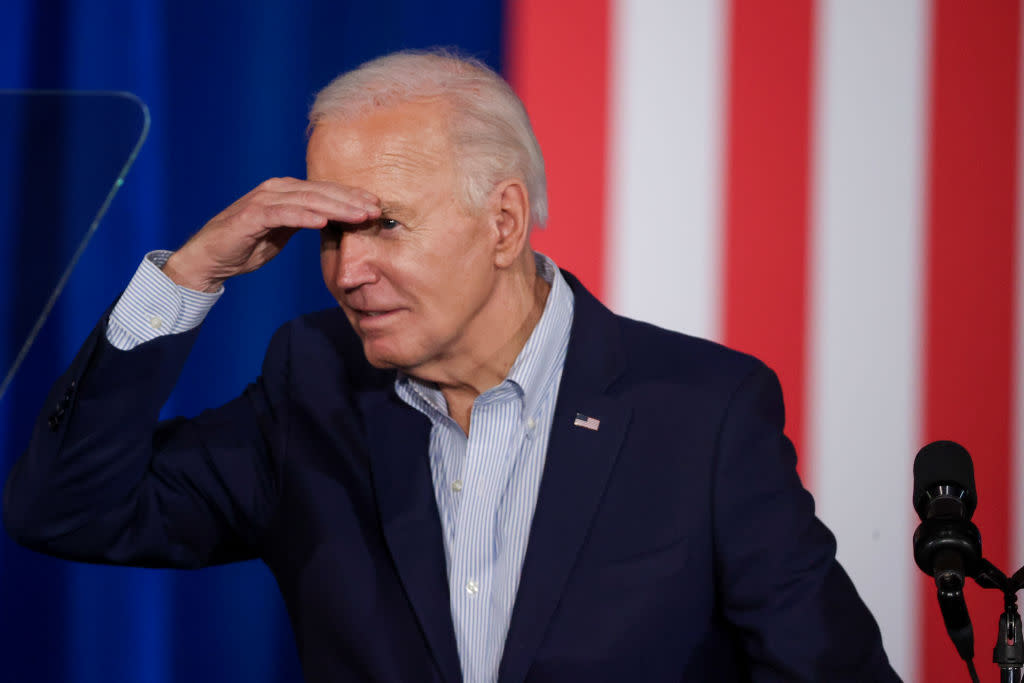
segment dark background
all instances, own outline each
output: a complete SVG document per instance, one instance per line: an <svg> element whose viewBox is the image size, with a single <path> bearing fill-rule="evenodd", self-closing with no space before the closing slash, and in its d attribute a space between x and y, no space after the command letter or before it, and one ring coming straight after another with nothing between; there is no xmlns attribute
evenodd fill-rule
<svg viewBox="0 0 1024 683"><path fill-rule="evenodd" d="M451 46L502 69L503 6L498 0L424 0L253 2L133 2L5 0L0 7L0 87L131 91L147 103L153 120L148 139L14 383L0 402L0 474L4 475L28 441L29 427L48 390L104 310L126 284L147 250L176 247L215 214L268 176L304 176L305 117L314 93L339 73L373 57L402 48ZM289 681L300 677L293 637L273 577L259 562L188 572L103 567L64 562L25 551L0 533L0 681L98 681ZM17 216L46 219L72 178L97 173L96 143L68 122L30 117L28 122L0 121L0 176L22 187L0 198L0 280L8 310L26 316L16 302L45 300L37 282L52 280L85 230L89 218L54 217L53 228L12 235ZM232 281L205 326L164 414L190 414L233 397L257 374L265 344L278 324L300 313L333 304L320 278L316 234L304 233L264 270ZM54 178L41 171L42 149L26 149L25 142L52 128L54 139L77 135L76 144L54 146L67 151ZM0 328L0 348L6 358L19 343L25 320Z"/></svg>

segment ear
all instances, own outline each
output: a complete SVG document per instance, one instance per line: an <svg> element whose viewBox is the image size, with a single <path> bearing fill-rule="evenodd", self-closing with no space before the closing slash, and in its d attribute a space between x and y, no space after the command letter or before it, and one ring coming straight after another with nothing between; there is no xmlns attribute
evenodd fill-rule
<svg viewBox="0 0 1024 683"><path fill-rule="evenodd" d="M495 237L495 265L501 268L508 267L519 258L528 241L530 216L528 192L521 180L509 179L499 184L492 194L492 209L490 217L491 226Z"/></svg>

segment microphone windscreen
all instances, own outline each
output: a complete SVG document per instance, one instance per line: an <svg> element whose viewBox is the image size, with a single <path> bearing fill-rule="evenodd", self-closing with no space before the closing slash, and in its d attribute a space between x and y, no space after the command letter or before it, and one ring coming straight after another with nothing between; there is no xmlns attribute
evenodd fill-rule
<svg viewBox="0 0 1024 683"><path fill-rule="evenodd" d="M956 442L948 441L935 441L924 446L918 453L915 459L913 468L914 480L913 500L915 508L920 514L925 492L932 487L939 485L952 485L965 491L964 501L967 507L968 518L974 512L977 502L972 458L965 448Z"/></svg>

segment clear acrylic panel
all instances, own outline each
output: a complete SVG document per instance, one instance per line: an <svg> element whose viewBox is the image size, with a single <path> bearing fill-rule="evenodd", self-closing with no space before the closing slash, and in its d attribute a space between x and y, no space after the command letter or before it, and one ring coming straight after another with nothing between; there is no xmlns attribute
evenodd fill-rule
<svg viewBox="0 0 1024 683"><path fill-rule="evenodd" d="M0 340L0 400L6 391L88 243L98 227L146 138L150 122L148 109L138 97L126 92L28 91L0 90L0 250Z"/></svg>

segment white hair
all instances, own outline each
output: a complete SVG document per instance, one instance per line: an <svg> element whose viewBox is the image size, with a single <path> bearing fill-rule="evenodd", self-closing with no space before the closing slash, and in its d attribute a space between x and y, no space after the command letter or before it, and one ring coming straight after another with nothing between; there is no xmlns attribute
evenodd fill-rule
<svg viewBox="0 0 1024 683"><path fill-rule="evenodd" d="M524 106L507 82L479 60L464 57L442 50L398 52L374 59L336 78L318 93L309 114L310 130L323 120L351 120L366 114L369 110L421 99L442 97L452 105L452 115L448 123L457 166L463 179L464 201L469 208L481 208L496 184L513 177L523 181L530 199L531 224L543 226L547 219L547 191L543 157Z"/></svg>

